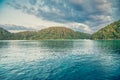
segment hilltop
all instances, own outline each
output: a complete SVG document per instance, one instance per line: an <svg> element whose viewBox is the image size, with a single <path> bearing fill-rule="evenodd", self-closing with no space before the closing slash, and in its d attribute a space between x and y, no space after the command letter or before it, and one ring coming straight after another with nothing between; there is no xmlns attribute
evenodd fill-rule
<svg viewBox="0 0 120 80"><path fill-rule="evenodd" d="M120 39L120 20L115 22L114 22L103 28L91 35L89 35L91 34L81 32L75 31L69 28L63 27L57 26L59 27L51 27L47 28L37 31L29 31L29 30L27 31L15 33L11 33L6 30L2 28L0 28L0 40L10 40L8 39L17 40L34 40L49 39L91 39L91 37L92 35L92 39Z"/></svg>
<svg viewBox="0 0 120 80"><path fill-rule="evenodd" d="M90 34L79 32L77 32L69 28L63 27L51 27L37 31L29 31L21 32L14 34L14 39L22 39L33 40L48 39L89 39L90 38Z"/></svg>
<svg viewBox="0 0 120 80"><path fill-rule="evenodd" d="M120 20L115 22L114 22L103 28L98 31L92 35L92 39L120 39Z"/></svg>

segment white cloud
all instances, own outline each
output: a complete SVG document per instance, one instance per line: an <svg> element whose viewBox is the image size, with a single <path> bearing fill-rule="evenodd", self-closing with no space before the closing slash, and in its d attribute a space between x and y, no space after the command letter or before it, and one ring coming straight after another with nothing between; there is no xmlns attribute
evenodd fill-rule
<svg viewBox="0 0 120 80"><path fill-rule="evenodd" d="M72 22L73 23L68 23L68 27L69 26L73 29L77 31L88 32L86 33L91 33L93 31L89 28L91 27L87 25L82 23Z"/></svg>
<svg viewBox="0 0 120 80"><path fill-rule="evenodd" d="M99 15L92 15L89 17L94 19L94 20L106 22L107 20L108 22L112 20L112 17L111 16Z"/></svg>
<svg viewBox="0 0 120 80"><path fill-rule="evenodd" d="M8 6L6 6L0 15L1 19L0 20L0 24L11 24L20 25L28 27L33 27L31 28L39 29L50 26L62 26L63 24L51 21L45 20L44 20L41 18L37 18L36 16L27 14L13 8Z"/></svg>
<svg viewBox="0 0 120 80"><path fill-rule="evenodd" d="M4 10L1 11L0 18L0 24L10 24L23 25L27 27L38 29L40 29L52 26L66 26L70 28L85 32L92 32L96 31L93 29L104 27L100 25L105 25L113 21L113 14L112 4L110 0L67 0L69 1L63 0L5 0L7 1L7 5L5 5ZM8 4L9 6L9 7L7 6Z"/></svg>
<svg viewBox="0 0 120 80"><path fill-rule="evenodd" d="M80 30L86 32L90 32L89 26L85 25L85 24L73 22L67 23L62 23L46 20L45 20L39 17L39 18L34 15L31 15L23 12L19 10L15 9L14 8L7 5L6 5L3 10L2 10L0 15L1 19L0 20L0 24L4 24L2 25L7 24L11 24L25 26L27 28L32 28L38 30L49 27L54 26L63 26L77 30ZM13 32L15 31L16 32L18 31L14 30L10 30ZM56 11L56 9L53 9L53 11ZM48 12L47 8L46 9Z"/></svg>

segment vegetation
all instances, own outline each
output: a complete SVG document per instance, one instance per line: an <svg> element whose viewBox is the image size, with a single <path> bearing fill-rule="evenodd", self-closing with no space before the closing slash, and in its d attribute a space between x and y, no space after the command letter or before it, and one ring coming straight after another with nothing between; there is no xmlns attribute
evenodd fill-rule
<svg viewBox="0 0 120 80"><path fill-rule="evenodd" d="M30 31L26 31L24 32L14 33L12 37L13 40L27 40L31 39L31 37L36 35L36 32Z"/></svg>
<svg viewBox="0 0 120 80"><path fill-rule="evenodd" d="M11 33L6 30L2 28L0 28L0 40L7 40L11 39L12 35Z"/></svg>
<svg viewBox="0 0 120 80"><path fill-rule="evenodd" d="M113 23L112 23L109 25L101 29L97 32L92 35L92 39L120 39L120 20L118 21L117 21Z"/></svg>
<svg viewBox="0 0 120 80"><path fill-rule="evenodd" d="M11 39L16 40L34 40L49 39L92 39L90 38L95 39L120 39L120 20L118 21L117 21L101 29L92 35L92 38L90 34L80 32L74 31L71 29L64 27L51 27L44 29L43 29L39 31L27 31L23 32L15 33L14 34L9 32L2 28L0 28L0 40L7 40Z"/></svg>
<svg viewBox="0 0 120 80"><path fill-rule="evenodd" d="M43 29L39 31L35 32L36 31L30 31L22 32L14 34L14 39L31 40L35 40L46 39L90 39L90 37L91 35L86 33L78 32L76 32L71 29L63 27L48 27L50 28Z"/></svg>

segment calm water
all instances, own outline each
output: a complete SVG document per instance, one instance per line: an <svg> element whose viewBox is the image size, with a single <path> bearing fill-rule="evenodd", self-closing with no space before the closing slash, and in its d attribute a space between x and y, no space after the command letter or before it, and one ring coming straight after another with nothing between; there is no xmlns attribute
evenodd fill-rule
<svg viewBox="0 0 120 80"><path fill-rule="evenodd" d="M89 40L53 40L49 41L0 41L0 80L120 80L120 40L95 40L97 41Z"/></svg>

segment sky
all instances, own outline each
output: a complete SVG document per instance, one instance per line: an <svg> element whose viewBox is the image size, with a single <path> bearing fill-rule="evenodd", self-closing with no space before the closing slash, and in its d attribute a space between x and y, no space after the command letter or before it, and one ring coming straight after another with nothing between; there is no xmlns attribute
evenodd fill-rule
<svg viewBox="0 0 120 80"><path fill-rule="evenodd" d="M120 15L119 17L120 11L120 0L0 0L0 26L4 27L5 29L13 31L28 30L38 30L49 27L54 26L64 26L70 28L74 30L83 32L88 33L93 33L111 23L120 19Z"/></svg>

